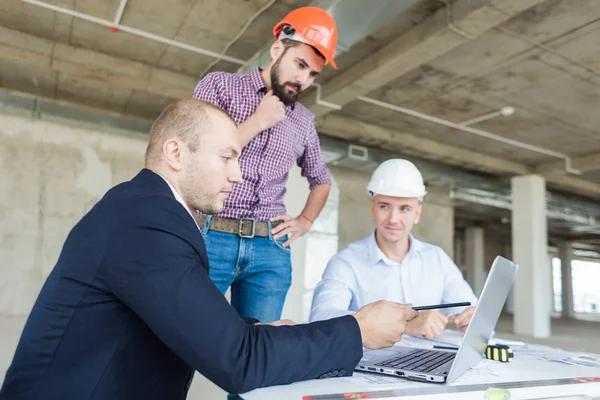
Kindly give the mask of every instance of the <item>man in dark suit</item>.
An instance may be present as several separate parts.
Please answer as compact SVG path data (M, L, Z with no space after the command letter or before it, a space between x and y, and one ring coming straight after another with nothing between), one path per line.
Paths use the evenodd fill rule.
M209 267L203 240L191 212L197 210L210 214L219 212L233 185L240 182L241 174L237 160L241 151L236 125L225 112L200 100L184 100L168 106L155 122L150 133L145 168L133 179L111 189L73 229L68 236L56 265L44 285L26 324L0 394L1 400L42 399L170 399L185 399L194 369L230 393L241 393L260 387L316 378L350 374L362 355L362 347L373 348L388 347L401 338L407 322L418 314L409 306L386 302L372 304L350 316L304 325L281 321L266 325L237 314L208 277Z

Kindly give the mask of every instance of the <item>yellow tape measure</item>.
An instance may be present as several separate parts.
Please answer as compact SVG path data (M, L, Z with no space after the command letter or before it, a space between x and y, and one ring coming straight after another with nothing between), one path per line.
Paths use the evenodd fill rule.
M514 356L512 349L508 345L497 344L493 345L488 345L485 352L486 358L492 360L502 362L511 362Z

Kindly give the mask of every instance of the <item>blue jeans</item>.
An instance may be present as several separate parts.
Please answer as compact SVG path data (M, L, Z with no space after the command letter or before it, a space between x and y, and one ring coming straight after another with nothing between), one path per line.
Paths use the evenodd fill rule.
M275 241L270 234L266 237L243 238L236 234L207 230L210 223L210 216L201 230L207 250L210 270L209 276L223 295L231 285L231 304L240 315L256 319L262 322L268 322L280 319L287 292L291 284L292 273L290 248L282 245L287 239L283 237ZM270 233L272 227L268 221Z

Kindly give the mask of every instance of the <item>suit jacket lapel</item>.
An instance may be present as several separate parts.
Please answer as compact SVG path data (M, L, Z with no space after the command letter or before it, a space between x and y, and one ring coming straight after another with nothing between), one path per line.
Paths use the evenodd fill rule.
M161 176L148 169L144 168L131 181L139 181L152 188L152 190L166 195L172 198L176 202L181 213L185 213L184 224L189 224L189 228L194 234L190 237L188 239L199 256L203 265L209 270L209 263L207 255L206 248L200 229L194 220L176 199L170 187Z

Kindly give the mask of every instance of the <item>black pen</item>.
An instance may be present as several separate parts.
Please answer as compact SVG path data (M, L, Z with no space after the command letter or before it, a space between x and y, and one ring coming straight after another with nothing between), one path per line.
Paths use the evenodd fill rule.
M433 348L435 349L452 350L457 351L458 349L458 347L446 346L434 345Z
M413 307L414 310L418 311L434 309L445 308L458 307L465 306L469 306L472 304L469 302L463 302L459 303L452 303L433 305L421 306Z

